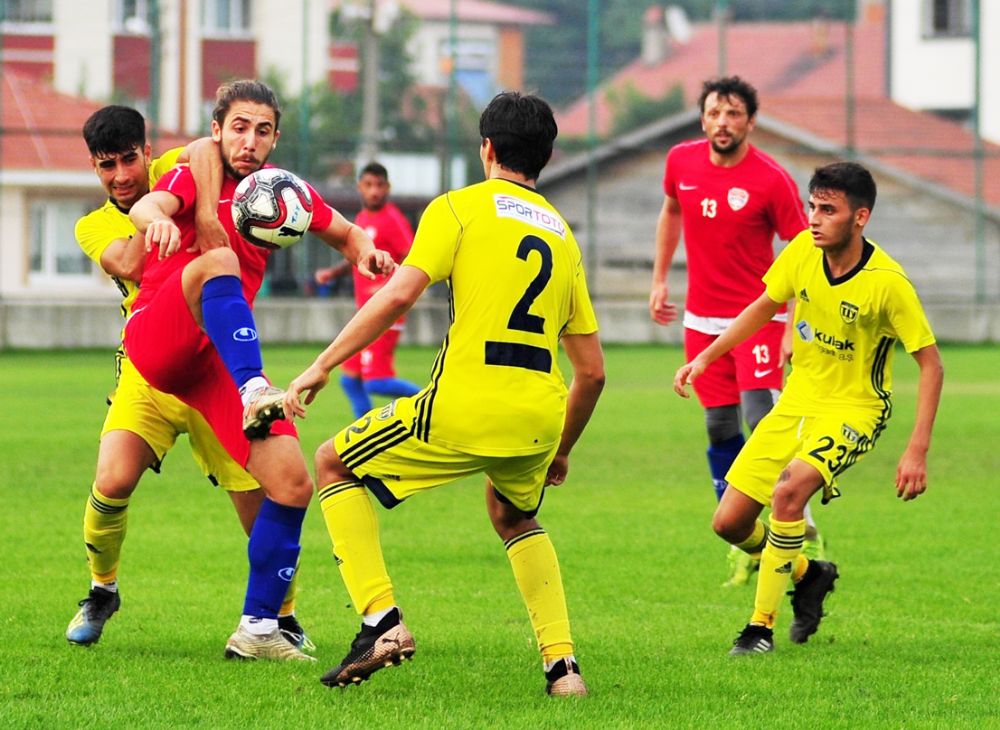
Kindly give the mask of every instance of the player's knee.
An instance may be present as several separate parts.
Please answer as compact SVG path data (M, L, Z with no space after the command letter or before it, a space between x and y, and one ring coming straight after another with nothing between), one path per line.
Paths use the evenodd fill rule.
M232 275L239 276L240 272L239 258L231 248L223 247L208 250L189 263L186 268L191 274L195 274L203 281L220 276Z
M772 498L772 514L778 519L784 521L803 519L804 510L811 492L800 485L786 482L776 486Z
M337 453L332 439L321 444L317 449L314 455L314 462L317 479L317 489L332 483L352 478L353 476L344 465Z
M141 472L136 473L129 469L121 468L117 465L99 467L95 481L97 491L102 495L111 499L125 499L130 497L135 490L141 476Z
M713 531L721 538L732 544L738 543L745 539L747 535L743 534L746 530L742 520L735 519L727 513L717 511L713 516L712 525Z

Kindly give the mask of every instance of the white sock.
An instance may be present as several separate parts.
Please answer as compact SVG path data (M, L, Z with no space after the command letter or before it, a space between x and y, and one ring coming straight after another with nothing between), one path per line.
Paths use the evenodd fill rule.
M244 407L248 404L249 396L258 390L268 387L270 384L267 379L261 376L255 376L250 379L239 388Z
M549 672L557 663L562 662L568 660L572 663L575 663L575 655L570 655L570 656L557 659L550 662L543 662L544 672Z
M240 626L252 634L260 636L265 635L277 630L278 626L277 619L265 618L243 615L240 621Z
M92 580L91 584L93 588L100 588L106 591L113 593L118 593L117 581L116 580L109 583L100 583Z
M392 606L386 609L369 614L363 615L363 623L368 626L375 626L390 612L397 606Z

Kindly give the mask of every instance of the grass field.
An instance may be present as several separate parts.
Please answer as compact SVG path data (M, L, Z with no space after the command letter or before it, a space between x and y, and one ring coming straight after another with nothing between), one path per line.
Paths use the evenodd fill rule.
M239 616L246 573L245 540L227 498L197 474L185 440L168 456L162 475L146 475L132 502L120 581L124 605L95 647L69 647L63 632L89 585L81 534L82 511L93 473L111 363L108 352L0 353L4 406L0 458L5 512L0 576L9 600L0 647L0 726L16 728L106 727L417 728L971 728L1000 727L1000 596L998 411L997 349L946 347L946 383L930 463L930 491L906 505L894 497L893 470L912 423L916 369L908 356L897 352L896 413L877 449L842 479L844 497L815 512L842 575L819 633L804 647L786 641L790 608L779 617L777 650L770 656L734 659L725 652L750 613L752 590L723 588L726 548L708 527L714 500L708 482L700 408L673 395L666 386L682 355L672 348L613 348L608 351L608 386L590 428L574 453L568 484L549 492L540 517L560 553L578 656L592 696L564 701L547 699L531 632L502 548L485 518L480 480L462 481L380 514L387 562L419 649L414 661L346 691L325 689L317 677L340 659L358 628L314 503L304 525L299 615L318 647L318 665L225 662L222 649ZM299 426L306 455L349 419L346 400L333 384ZM266 349L269 374L284 384L307 364L318 348ZM401 375L424 382L434 351L404 348L399 355Z

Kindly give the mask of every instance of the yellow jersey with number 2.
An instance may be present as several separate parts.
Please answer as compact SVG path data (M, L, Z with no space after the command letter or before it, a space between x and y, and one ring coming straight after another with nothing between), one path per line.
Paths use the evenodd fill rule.
M416 397L413 431L416 438L468 453L491 456L530 454L550 450L560 437L565 415L567 389L557 363L559 336L597 332L597 322L587 288L579 246L562 216L535 190L504 179L492 179L436 197L423 214L410 252L403 264L425 271L432 283L446 280L450 288L452 322L432 369L430 384Z

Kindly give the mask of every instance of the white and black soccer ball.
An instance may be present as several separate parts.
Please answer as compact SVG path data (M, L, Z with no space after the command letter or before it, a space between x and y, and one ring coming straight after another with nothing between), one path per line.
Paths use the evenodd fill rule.
M312 219L313 201L308 186L294 174L280 168L263 168L244 178L238 185L233 195L231 209L234 225L242 237L252 244L271 250L283 249L299 241L308 229Z

